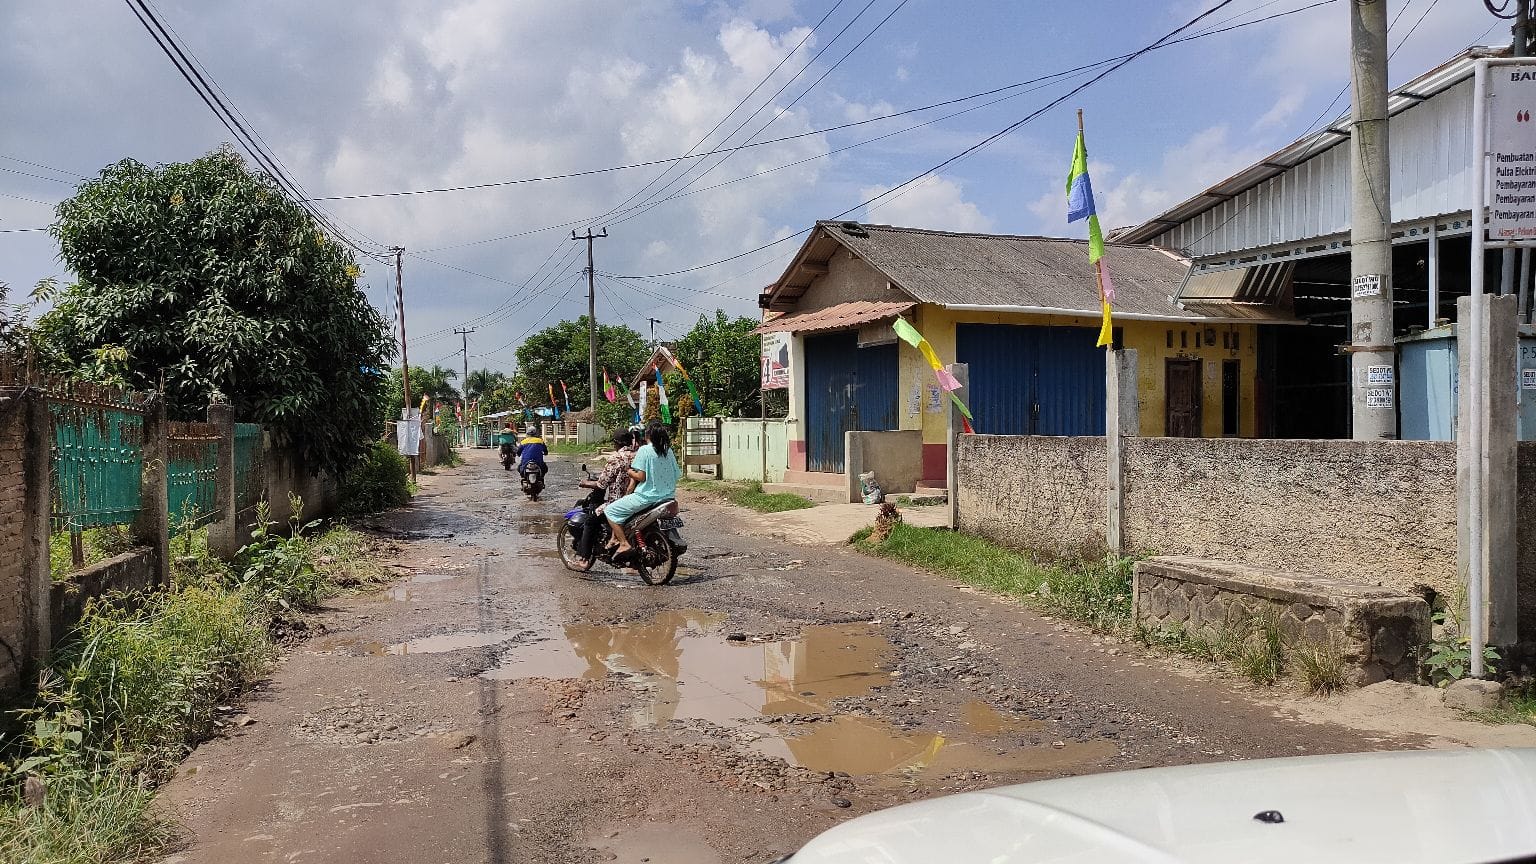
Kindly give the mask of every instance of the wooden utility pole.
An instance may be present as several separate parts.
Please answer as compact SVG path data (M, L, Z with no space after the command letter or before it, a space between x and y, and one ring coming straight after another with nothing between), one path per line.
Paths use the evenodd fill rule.
M455 328L453 332L457 335L461 335L462 339L463 365L464 377L462 382L460 411L461 415L460 426L460 432L461 444L464 438L463 430L469 419L468 398L469 375L467 345L467 335L476 332L476 328Z
M396 285L396 296L399 327L402 368L403 396L403 410L400 422L408 422L410 417L411 397L407 348L406 321L403 299L403 286L402 263L404 247L397 246L389 248L395 255ZM417 478L417 467L418 459L415 455L407 457L413 483Z
M595 307L595 274L593 252L593 240L608 237L605 226L600 234L593 234L589 227L584 235L578 235L572 229L571 240L585 240L587 244L587 265L586 272L589 284L588 299L589 370L589 384L590 406L595 414L598 396L598 370Z

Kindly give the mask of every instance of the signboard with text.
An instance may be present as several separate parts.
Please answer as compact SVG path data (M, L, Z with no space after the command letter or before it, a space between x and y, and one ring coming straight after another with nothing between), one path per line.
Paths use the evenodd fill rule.
M1536 243L1536 120L1536 62L1493 66L1488 76L1490 122L1488 128L1489 176L1492 182L1488 197L1489 211L1488 240L1492 242Z
M772 389L787 389L790 383L790 344L791 334L780 332L762 334L761 365L761 388L765 390Z

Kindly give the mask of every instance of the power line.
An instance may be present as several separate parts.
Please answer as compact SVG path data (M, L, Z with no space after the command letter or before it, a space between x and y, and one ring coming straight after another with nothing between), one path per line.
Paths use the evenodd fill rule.
M325 212L307 201L307 192L283 170L280 162L265 149L259 136L251 132L242 121L243 116L232 110L221 95L223 91L210 83L211 75L206 75L200 65L194 61L166 25L161 22L146 0L124 0L129 8L178 72L225 128L236 137L238 143L277 184L284 194L336 239L361 254L383 260L380 252L370 251L338 228L328 218Z
M756 138L797 104L838 68L861 47L907 4L910 0L900 0L895 7L841 57L795 97L788 105L778 109L774 115L747 138L748 142ZM729 160L735 153L727 153L714 163L677 190L683 193ZM655 207L661 202L653 202L648 207L618 220L619 224L637 217ZM663 187L657 194L665 193L672 184ZM679 180L689 172L685 171ZM690 166L689 171L696 166Z
M1155 49L1182 31L1235 1L1221 0L1217 4L1149 45L1139 49L1075 88L999 131L892 188L836 214L833 219L838 219L882 199L903 188L989 145L1078 94L1143 55ZM809 233L815 226L811 227L748 250L708 263L656 274L649 274L650 278L659 278L699 271L748 256ZM645 278L631 276L622 278Z
M74 181L66 180L59 178L46 176L4 166L0 166L0 171L30 178L59 183L67 185L74 185Z
M49 230L46 226L42 227L25 228L13 229L0 229L0 234L22 233L41 232Z
M27 160L4 154L0 154L0 158L9 161L28 166L58 173L64 175L68 178L68 182L74 182L80 179L75 172L70 171L45 164Z

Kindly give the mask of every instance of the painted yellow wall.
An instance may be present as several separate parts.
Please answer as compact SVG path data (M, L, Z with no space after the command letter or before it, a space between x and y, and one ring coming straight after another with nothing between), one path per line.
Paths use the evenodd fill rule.
M1155 437L1165 435L1165 410L1164 387L1165 361L1170 358L1202 358L1202 386L1203 430L1206 437L1221 437L1221 359L1240 359L1240 431L1243 436L1253 437L1256 427L1254 398L1257 364L1255 325L1205 325L1119 320L1124 346L1139 351L1138 393L1142 436ZM1088 316L1072 317L1003 313L958 312L925 303L917 309L914 324L929 341L943 363L955 362L957 323L1097 327L1100 319ZM924 443L943 443L946 437L945 413L928 413L929 389L935 377L918 351L902 344L898 352L900 368L900 429L922 429ZM1223 348L1223 334L1237 333L1238 350ZM911 399L915 387L919 397L919 414L911 413ZM1205 345L1205 330L1213 330L1215 344ZM1200 332L1200 347L1196 347L1196 330ZM1171 330L1173 349L1167 347Z

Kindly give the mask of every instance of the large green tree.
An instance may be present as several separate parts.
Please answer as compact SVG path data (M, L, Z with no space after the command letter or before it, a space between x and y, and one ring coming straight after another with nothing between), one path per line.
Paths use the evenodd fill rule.
M760 384L761 337L750 332L761 323L756 319L745 317L731 318L718 309L713 316L701 315L693 328L673 346L674 353L687 369L697 388L707 413L714 415L735 416L750 408L755 416Z
M558 383L563 380L567 385L571 407L578 410L589 405L588 373L589 355L586 315L574 321L563 321L529 336L516 351L519 369L513 380L516 387L521 389L531 404L542 405L548 401L547 385L554 384L557 397L561 396ZM597 330L599 381L601 387L601 368L608 368L612 375L634 375L650 356L650 350L639 333L626 325L599 325Z
M509 382L508 376L500 372L484 368L471 371L465 384L466 397L470 399L483 399L504 385Z
M83 374L107 352L118 359L128 385L149 390L163 382L170 413L177 418L199 418L215 392L229 399L240 419L262 422L300 448L312 469L346 470L377 436L387 377L382 372L393 350L382 320L355 284L359 271L349 251L326 236L306 212L286 198L271 179L248 170L242 159L227 147L190 162L150 167L129 158L110 166L59 205L52 229L63 260L79 280L51 297L56 305L38 321L37 340L45 362L57 371Z

